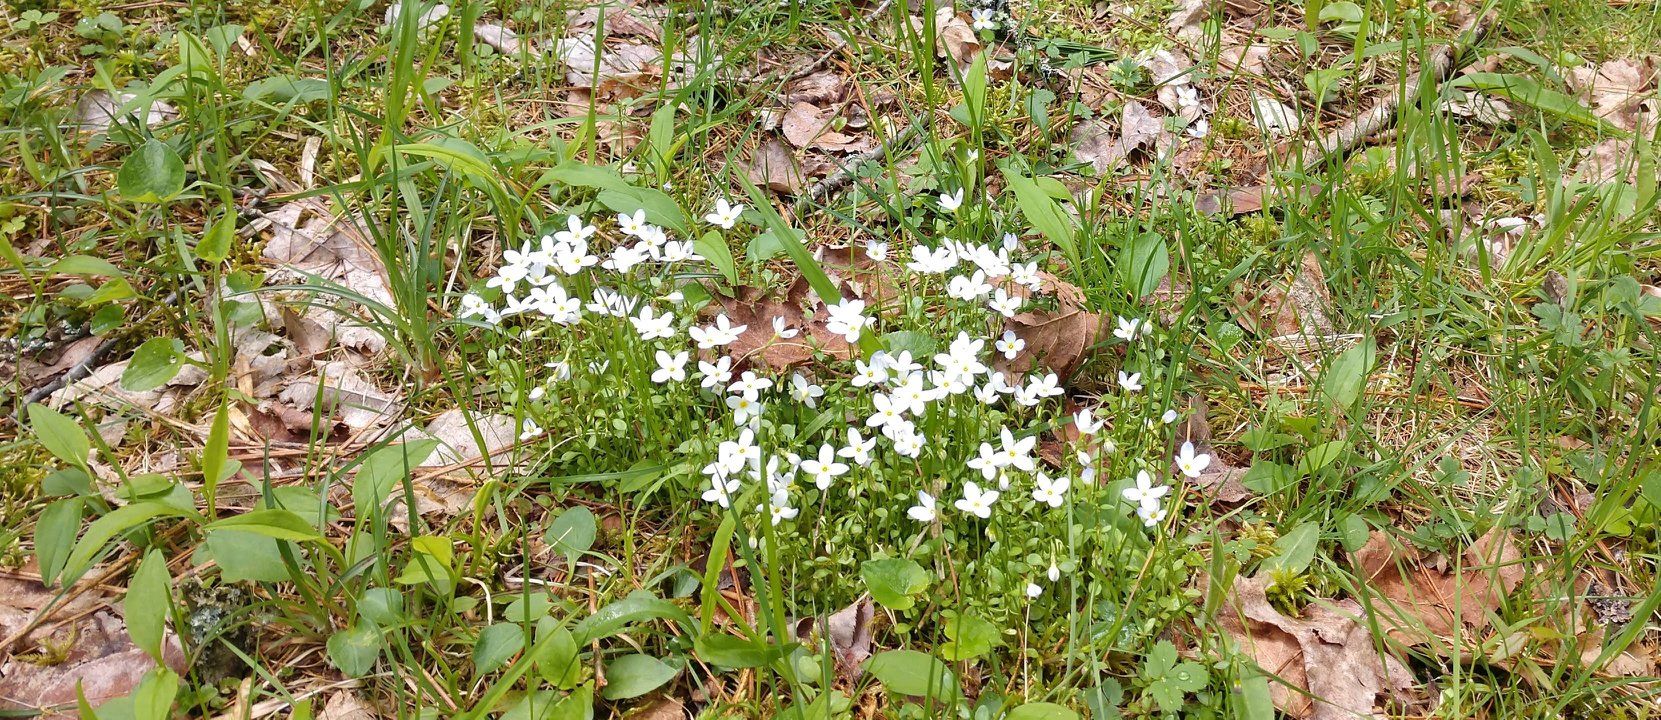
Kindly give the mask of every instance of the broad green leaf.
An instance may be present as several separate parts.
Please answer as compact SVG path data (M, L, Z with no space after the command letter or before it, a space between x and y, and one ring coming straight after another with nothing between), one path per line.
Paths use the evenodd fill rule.
M1361 395L1367 376L1371 371L1376 360L1377 348L1376 342L1370 337L1334 358L1321 379L1321 391L1331 404L1338 409L1346 409L1353 405Z
M1343 455L1348 446L1348 442L1344 440L1336 440L1317 445L1309 449L1298 462L1297 471L1300 475L1308 476L1316 473L1329 466Z
M1340 540L1345 550L1354 553L1364 547L1370 536L1371 529L1367 521L1359 515L1351 514L1343 517L1338 524L1340 535Z
M1074 711L1062 705L1044 702L1034 702L1021 705L1009 712L1005 720L1077 720L1078 714Z
M1239 681L1239 689L1236 694L1236 708L1242 720L1273 720L1276 716L1268 679L1262 673L1254 671Z
M692 620L686 612L674 604L653 596L647 592L637 590L626 597L608 604L578 623L573 630L573 635L585 644L617 634L633 623L656 619L673 621L685 627L693 626Z
M1272 572L1281 572L1293 574L1301 573L1308 568L1315 555L1319 538L1320 525L1314 522L1304 522L1280 537L1275 544L1277 554L1264 561L1263 565L1265 574Z
M986 654L1002 641L996 624L974 615L960 614L947 620L945 627L946 634L951 640L940 647L941 654L947 659L953 661L961 661L975 658Z
M381 627L391 627L402 623L405 618L404 610L405 602L403 594L394 588L379 587L366 590L358 600L357 611L360 616Z
M131 695L132 705L132 717L136 720L168 720L173 716L171 712L180 683L180 677L170 669L161 665L146 672Z
M326 644L327 653L331 662L345 674L352 677L362 677L372 672L384 646L384 640L379 629L371 625L366 624L339 631L330 636Z
M1506 98L1567 121L1615 135L1626 135L1621 130L1599 117L1577 99L1566 94L1544 87L1532 77L1516 74L1485 72L1474 72L1461 75L1448 83L1454 87L1473 89Z
M221 530L206 534L205 543L209 554L219 568L221 579L225 582L277 582L291 580L290 573L280 553L279 541L256 533L228 530Z
M907 610L915 605L915 596L927 588L930 581L929 573L915 561L899 558L864 561L861 567L860 574L872 596L880 604L894 610Z
M117 266L103 259L84 255L68 255L54 262L51 269L52 274L64 274L113 277L120 277L125 275Z
M145 555L130 581L123 603L123 617L130 636L137 647L146 651L158 664L162 663L162 653L166 622L170 614L172 578L168 570L165 558L159 550L151 549Z
M560 513L550 524L545 536L545 540L549 546L566 557L569 563L574 563L577 557L592 548L597 536L597 521L591 510L581 505L574 505Z
M320 78L297 77L290 75L276 75L251 82L241 93L246 100L255 101L270 99L280 103L292 102L301 104L325 100L330 96L330 86L327 80Z
M117 174L117 187L122 197L135 202L154 203L170 199L183 191L185 177L185 168L182 160L172 147L152 138L140 146L124 161Z
M481 675L490 673L499 668L525 647L525 627L508 621L491 625L480 632L473 649L473 659L477 673Z
M581 677L582 665L580 659L580 649L572 632L564 627L560 627L544 630L539 622L538 635L538 647L534 660L537 673L543 680L556 687L568 689L574 686ZM551 617L547 622L552 623Z
M37 403L29 406L28 414L31 431L39 442L53 455L59 459L81 468L85 468L90 455L90 442L83 428L73 419L46 406Z
M944 662L930 655L912 650L893 650L879 653L865 662L865 669L878 679L891 693L917 697L928 697L943 702L949 702L957 696L957 680Z
M502 612L503 619L509 622L519 624L525 624L538 621L549 614L554 605L553 601L547 593L541 592L533 592L527 595L522 595L510 603Z
M777 654L772 647L763 647L748 639L721 633L706 633L698 638L694 646L699 658L714 665L731 668L748 668L763 667L777 658Z
M1063 250L1076 270L1080 260L1076 237L1077 227L1074 219L1032 179L1007 167L1002 170L1008 186L1014 194L1017 205L1028 222L1047 239Z
M253 533L279 540L301 542L299 541L321 540L322 536L313 525L292 511L274 508L253 511L240 515L226 518L210 523L204 527L205 531L233 530Z
M643 695L662 686L678 674L679 669L666 664L654 657L642 654L631 654L617 657L605 669L606 686L602 689L602 696L608 700L627 699Z
M42 512L35 528L35 550L42 578L49 585L61 571L74 545L83 515L83 500L77 496L58 500L48 505Z
M411 471L429 458L439 443L434 439L422 439L409 442L385 446L376 450L365 457L352 481L352 494L355 508L360 512L377 512L399 484L410 476Z
M694 242L694 247L697 253L707 261L731 284L737 284L735 261L727 244L725 237L717 230L710 230L705 233Z
M911 353L913 358L924 358L932 356L935 352L938 344L934 338L925 332L906 330L901 330L887 333L882 336L883 346L892 354L897 354L903 351Z
M1151 231L1137 236L1121 249L1117 265L1123 285L1137 299L1154 293L1169 272L1169 249L1164 237Z
M237 215L235 212L227 212L207 228L201 240L196 244L195 253L201 259L210 263L219 263L228 257L235 236Z
M64 578L67 583L80 578L95 557L116 536L140 526L158 517L184 515L183 511L170 505L153 501L147 501L127 505L114 510L91 523L66 562Z
M122 388L130 391L143 392L161 387L176 377L185 364L184 347L182 342L174 338L156 337L146 341L135 350L121 377Z

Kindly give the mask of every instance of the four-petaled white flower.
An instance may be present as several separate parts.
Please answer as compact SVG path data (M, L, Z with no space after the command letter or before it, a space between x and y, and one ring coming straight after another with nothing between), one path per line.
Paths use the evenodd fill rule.
M740 217L744 209L744 205L731 205L726 198L721 198L716 201L715 208L709 213L704 216L705 221L725 229L731 229Z
M1001 286L995 290L993 298L988 302L991 310L1007 318L1012 318L1018 313L1023 302L1022 298L1018 296L1013 296Z
M1141 372L1127 374L1121 370L1118 374L1118 383L1125 392L1134 393L1141 391L1143 387L1141 380Z
M868 466L872 460L870 452L874 449L876 441L875 436L868 438L863 438L856 428L848 428L847 432L848 438L848 445L838 450L837 455L850 460L860 466Z
M918 503L907 510L907 516L918 522L927 523L933 522L938 516L935 498L927 492L919 490L917 493Z
M865 301L857 299L844 299L834 305L826 305L830 316L826 323L827 329L834 333L843 335L848 342L857 342L864 329L873 325L876 319L863 315Z
M971 12L972 18L972 29L976 31L988 31L997 29L997 23L995 19L995 11L991 9L976 9Z
M824 390L819 386L810 382L800 373L792 374L790 393L794 400L810 408L817 408L817 399L824 395Z
M834 479L848 471L849 466L836 461L836 449L826 443L821 445L817 458L803 460L800 466L800 470L813 480L816 487L822 491L828 489Z
M1035 470L1035 465L1031 453L1037 441L1037 435L1033 434L1019 440L1015 439L1007 427L1000 428L1000 441L1002 446L999 450L1000 467L1013 467L1029 474Z
M711 325L702 327L694 325L688 329L689 336L695 341L699 349L709 349L730 344L736 341L743 332L748 329L748 325L732 325L728 316L723 313L716 317L715 321Z
M1199 478L1203 472L1211 464L1211 457L1207 454L1202 453L1196 454L1193 443L1185 441L1175 459L1178 469L1186 476L1190 478Z
M1113 332L1114 336L1126 342L1132 342L1140 336L1144 336L1151 332L1151 327L1144 320L1118 316L1116 320L1116 327Z
M938 196L937 201L940 209L947 213L954 213L962 206L964 198L964 190L960 188L954 192L950 193L942 193Z
M674 323L674 315L666 311L659 315L655 315L650 305L641 308L640 314L630 318L632 324L643 340L671 339L675 334Z
M1022 349L1026 347L1026 342L1012 330L1005 330L1000 338L994 342L994 346L1006 359L1011 360L1015 359Z
M1078 432L1083 435L1092 435L1098 432L1103 426L1105 421L1095 417L1093 409L1087 407L1079 410L1073 415L1073 422Z
M979 447L979 454L966 462L966 466L972 470L978 470L986 480L991 480L996 478L1003 464L1002 459L995 448L990 443L982 442Z
M731 379L731 358L723 356L714 363L699 361L698 365L701 378L700 386L707 389L713 389L727 384Z
M757 510L761 512L764 508L769 514L772 525L777 526L783 521L796 518L799 513L798 509L790 506L787 492L781 489L772 492L765 506L758 505Z
M529 418L524 418L522 428L518 438L521 442L530 440L542 434L543 430L535 421Z
M658 367L651 375L651 379L654 383L663 384L669 382L682 382L686 380L686 366L689 360L689 351L681 351L673 355L663 350L657 350L655 356Z
M619 230L626 235L639 237L646 234L647 224L644 209L634 211L633 215L625 214L617 214L616 219Z
M983 490L976 482L970 481L965 483L963 497L954 502L954 507L961 511L983 519L991 518L993 507L1001 494L998 490Z
M800 330L789 326L785 317L781 316L775 316L771 321L774 335L780 339L790 339L795 337L799 334Z
M758 376L752 371L745 371L738 381L733 382L728 389L729 393L740 395L751 400L757 400L761 391L769 389L773 386L772 380Z
M875 240L870 240L866 246L866 256L873 261L878 262L886 261L889 250L889 243Z
M764 409L764 405L754 398L749 398L742 395L730 395L726 400L726 404L733 413L735 425L744 425L755 419L759 419Z
M1058 508L1062 506L1071 483L1070 478L1063 476L1053 479L1041 472L1034 475L1035 485L1032 496L1035 501L1042 504L1047 504L1053 508Z
M1151 504L1158 505L1171 489L1164 485L1155 485L1152 476L1145 470L1139 470L1132 486L1122 490L1122 497L1129 502L1142 506Z

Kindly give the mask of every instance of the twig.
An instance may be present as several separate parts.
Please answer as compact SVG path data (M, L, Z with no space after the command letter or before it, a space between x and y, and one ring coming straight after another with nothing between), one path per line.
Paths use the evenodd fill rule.
M1364 112L1331 131L1320 141L1318 147L1323 157L1349 152L1373 136L1391 127L1397 109L1402 103L1411 104L1416 103L1420 93L1423 74L1428 71L1438 85L1450 75L1456 58L1466 53L1480 42L1495 22L1498 13L1491 11L1465 21L1452 41L1435 49L1420 70L1407 78L1403 94L1389 93Z
M846 48L850 43L846 35L837 32L831 48L815 58L792 66L787 74L783 77L782 82L788 82L805 77L821 69L834 56ZM879 4L864 16L865 23L870 23L882 15L891 4L893 0L883 0Z
M810 204L820 203L839 192L852 182L855 174L862 166L881 157L892 150L897 151L902 150L915 140L922 127L922 122L913 121L890 141L882 143L874 149L851 156L841 163L836 171L813 185L794 202L794 209L799 213Z
M67 371L51 381L29 392L11 418L15 424L21 425L27 407L46 398L63 387L88 377L96 367L101 366L103 361L125 338L121 335L113 335L104 340L85 358ZM172 306L177 298L178 292L174 291L163 298L157 307Z

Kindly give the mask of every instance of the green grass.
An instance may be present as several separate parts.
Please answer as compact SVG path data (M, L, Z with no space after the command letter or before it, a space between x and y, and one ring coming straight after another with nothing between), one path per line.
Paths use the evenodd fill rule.
M1139 157L1099 178L1069 153L1069 131L1084 115L1116 120L1125 101L1157 106L1154 87L1105 61L1165 46L1166 3L1132 3L1103 24L1086 3L1015 4L1007 40L1013 78L933 52L940 23L842 0L730 6L672 2L649 42L700 50L676 84L651 75L623 93L573 94L563 66L536 48L505 56L472 39L464 19L506 20L524 39L572 38L564 3L456 3L436 27L419 28L414 11L382 29L383 8L292 3L113 7L57 5L6 10L0 146L23 161L0 169L0 301L9 379L0 396L21 421L0 431L0 560L8 571L111 601L132 626L173 628L189 663L180 676L158 671L99 717L210 716L269 700L314 717L342 677L386 717L615 717L676 703L696 717L1274 717L1268 694L1285 682L1230 634L1228 590L1241 578L1273 579L1267 602L1286 617L1313 617L1336 600L1380 601L1355 561L1370 533L1395 538L1436 572L1458 573L1464 548L1493 531L1509 537L1529 570L1470 627L1441 634L1420 616L1392 635L1375 610L1355 652L1392 655L1412 676L1416 698L1440 717L1646 717L1653 700L1661 430L1655 416L1660 257L1654 183L1589 185L1574 180L1574 153L1610 136L1557 100L1512 100L1513 120L1485 127L1442 111L1434 82L1364 152L1319 161L1256 131L1248 97L1331 67L1342 79L1320 115L1323 130L1364 109L1459 23L1414 4L1361 2L1375 34L1357 42L1285 3L1267 3L1258 32L1278 49L1270 79L1229 76L1205 47L1190 48L1214 128L1199 159ZM701 388L687 323L707 324L727 295L861 284L877 324L842 352L824 329L801 369L826 391L811 407L788 395L793 371L771 371L761 452L813 460L876 411L852 360L909 348L925 366L961 332L992 342L1004 319L951 295L947 276L903 270L913 246L998 243L1019 235L1018 253L1077 292L1038 294L1024 310L1099 313L1107 325L1068 325L1067 394L1029 406L950 395L914 419L929 445L914 462L879 438L875 459L818 488L802 469L789 494L796 518L768 523L764 483L745 479L726 507L708 500L704 469L740 431L720 391ZM652 301L680 318L675 339L644 340L630 321L589 312L574 326L523 316L498 327L460 312L465 294L504 303L488 282L513 252L583 217L597 225L596 255L626 241L614 216L641 206L711 262L650 263L624 277L596 267L559 280L583 302L601 285ZM825 202L796 204L750 185L745 170L788 86L778 71L831 50L838 34L849 42L825 62L876 119L919 130ZM312 360L356 359L361 376L401 401L385 433L344 431L303 392L281 443L263 442L273 421L239 342L266 330L295 343L312 307L346 307L387 349L366 355L326 342L315 359L294 354L278 382L312 374ZM1569 94L1548 64L1571 52L1592 63L1655 51L1653 7L1556 0L1494 5L1499 22L1462 61ZM270 212L307 197L361 217L362 256L387 270L384 297L308 275L267 281ZM106 338L129 367L123 387L169 393L165 413L87 396L49 411L21 400L44 379L29 374L85 332ZM1017 472L988 520L953 508L968 482L996 485L963 463L1006 427L1036 439L1037 469L1072 481L1060 508L1034 501L1035 473ZM1308 257L1318 264L1328 326L1292 346L1244 301L1285 287ZM155 93L178 112L153 128L127 122L95 137L73 128L72 103L90 88ZM416 429L458 407L469 412L457 435L483 446L537 427L509 449L438 478ZM1244 497L1217 502L1169 461L1188 437L1243 475ZM1194 207L1207 185L1267 183L1283 191L1260 213L1209 216ZM1163 518L1146 527L1120 494L1140 471L1172 486ZM870 663L845 658L837 612L872 600ZM1068 444L1055 433L1079 406L1096 407L1114 449ZM1476 217L1541 217L1496 255ZM890 242L890 263L847 268L833 250ZM692 351L685 381L658 383L656 351ZM701 219L719 197L750 206L730 231ZM1111 336L1115 317L1158 319L1152 335L1127 342ZM177 160L182 177L137 168L138 148ZM458 493L444 511L408 517L437 487ZM907 517L920 489L938 498L938 522ZM205 379L174 390L163 384L180 365L199 365ZM8 648L15 659L52 650L30 639ZM159 691L172 709L145 714L139 701ZM1642 139L1625 159L1654 174ZM1126 394L1117 378L1134 371L1148 387ZM963 208L943 210L937 197L961 189ZM1483 581L1511 569L1479 566L1464 576ZM1092 483L1074 456L1091 450Z

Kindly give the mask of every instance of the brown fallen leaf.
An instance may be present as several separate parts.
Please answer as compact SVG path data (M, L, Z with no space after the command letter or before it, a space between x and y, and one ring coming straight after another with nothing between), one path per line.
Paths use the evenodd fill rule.
M1225 43L1218 55L1218 63L1220 68L1232 74L1266 77L1268 73L1268 63L1272 48L1268 44L1257 43L1242 45L1230 45Z
M935 17L937 43L936 50L937 55L951 58L961 65L970 63L976 53L980 52L983 46L969 22L950 5L943 5L936 10ZM913 16L912 21L913 27L920 32L922 28L922 20Z
M352 365L343 361L330 361L317 364L314 376L295 380L277 395L278 399L292 408L322 413L355 431L387 424L396 419L403 406L395 393L383 390L366 378Z
M803 298L788 295L780 298L765 290L751 287L735 288L735 296L718 295L718 303L733 323L747 326L735 341L727 346L727 351L738 364L750 363L777 370L805 364L811 360L815 350L843 359L852 357L854 349L842 335L830 331L826 326L829 316L822 303L817 303L815 312L810 315L803 311ZM782 318L787 330L796 330L797 334L790 338L778 337L773 324L775 318Z
M517 34L511 29L493 23L479 22L473 27L473 34L478 41L490 46L505 55L518 55L523 47L523 43Z
M837 152L865 152L875 148L875 140L870 137L858 138L830 129L841 111L835 106L822 108L807 102L796 102L788 111L782 121L782 130L785 137L790 143L800 148L814 148Z
M1497 610L1503 600L1523 579L1527 570L1507 531L1496 528L1474 541L1457 559L1429 557L1414 549L1400 545L1382 531L1374 531L1366 544L1351 557L1363 580L1380 626L1392 637L1412 645L1462 636L1465 628L1478 632L1488 627L1490 614Z
M1005 330L1012 331L1025 342L1025 347L1012 360L999 354L994 360L992 368L1004 374L1006 382L1013 384L1020 382L1021 375L1038 367L1048 369L1063 378L1069 377L1083 359L1088 348L1094 344L1103 327L1103 316L1076 308L1064 308L1053 312L1043 310L1024 312L1007 319L1004 326Z
M872 630L871 625L874 615L872 601L867 597L862 597L828 617L820 637L829 643L834 661L838 683L845 685L857 680L863 673L863 662L871 656L872 644ZM795 628L798 640L816 648L820 646L814 638L818 623L813 617L807 617L798 622Z
M51 632L47 636L39 629L0 652L0 711L36 711L75 706L78 686L93 706L130 694L146 672L157 666L147 653L134 645L119 614L86 595L53 611L53 618L74 618L60 624L42 623ZM51 603L56 594L35 580L0 574L0 636L11 637L29 623L35 615ZM164 640L163 659L174 672L184 673L186 660L174 636L169 632Z
M372 247L367 230L354 218L334 214L321 198L307 198L280 206L272 212L260 213L259 227L271 231L261 255L278 266L267 279L274 284L306 284L317 276L377 302L393 304L384 265ZM332 336L340 346L366 356L378 355L388 346L385 337L356 314L363 311L354 303L330 294L296 293L291 297L261 303L272 326L282 326L285 322L278 312L281 305L292 302L299 314Z
M117 97L103 90L93 90L84 94L77 102L75 112L77 129L86 132L105 132L118 122L138 123L142 115L144 127L154 127L177 119L179 114L176 108L170 104L159 100L140 101L138 95L124 92Z
M766 138L754 152L747 170L748 179L754 184L764 186L776 192L788 195L794 195L800 192L805 183L802 170L791 152L782 142L775 138Z
M1212 501L1232 504L1242 502L1251 495L1240 480L1246 470L1231 466L1214 449L1211 442L1212 432L1208 417L1208 404L1203 396L1197 395L1190 398L1183 422L1178 428L1175 437L1175 443L1193 442L1197 451L1211 456L1211 462L1191 484L1202 490L1202 496Z
M1637 162L1634 142L1630 138L1612 137L1599 142L1587 150L1585 156L1575 166L1571 175L1578 180L1589 183L1635 183L1637 179Z
M1270 692L1274 705L1292 718L1316 720L1349 720L1378 717L1380 699L1410 704L1414 700L1412 675L1402 663L1389 654L1381 657L1366 624L1357 621L1366 614L1355 600L1319 601L1306 607L1302 619L1281 614L1267 599L1268 578L1238 577L1215 621L1223 631L1270 676Z
M342 690L331 695L317 715L317 720L376 720L377 714L364 703L355 692L348 690Z
M1276 283L1256 297L1244 292L1236 292L1234 300L1237 320L1245 327L1263 336L1280 337L1297 335L1328 336L1335 332L1331 316L1333 303L1326 287L1326 279L1318 258L1312 251L1306 253L1289 279Z
M1152 115L1142 103L1132 100L1125 103L1120 119L1119 133L1116 139L1100 121L1087 122L1075 128L1072 139L1074 154L1080 161L1089 163L1099 175L1116 166L1140 148L1158 142L1165 133L1163 122Z
M1209 0L1180 0L1166 23L1167 30L1179 40L1189 43L1197 43L1205 39L1206 35L1203 26L1211 11Z
M1655 64L1648 60L1617 59L1597 64L1586 64L1569 70L1567 80L1580 97L1588 102L1596 115L1625 130L1631 131L1637 128L1642 114L1641 103L1647 95L1646 90L1657 77Z
M785 99L788 104L809 103L819 106L826 106L841 102L847 95L846 83L842 75L829 71L819 71L795 80L787 86Z

